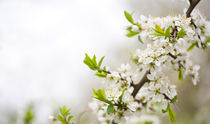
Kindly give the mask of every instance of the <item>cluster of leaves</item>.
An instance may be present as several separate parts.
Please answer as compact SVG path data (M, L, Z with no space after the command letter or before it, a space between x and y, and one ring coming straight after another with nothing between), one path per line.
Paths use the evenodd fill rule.
M126 11L124 11L124 14L127 20L133 25L138 27L139 29L139 31L132 31L132 26L129 26L127 29L128 32L130 32L125 35L130 38L131 37L135 36L140 33L141 27L142 26L138 23L135 23L132 17L132 14L131 14ZM140 35L138 35L138 39L140 43L144 43L143 42L141 39Z
M29 105L26 110L25 113L24 120L24 124L31 124L33 121L35 117L35 116L32 105Z
M103 63L104 56L102 57L98 63L97 63L95 54L92 58L87 55L89 54L85 54L85 59L83 61L91 70L96 71L97 71L95 74L96 76L105 78L107 76L108 72L107 73L106 68L105 65L102 69L101 67L102 61Z
M159 25L155 25L155 29L152 30L156 31L151 35L158 36L165 36L165 38L169 38L171 35L170 36L170 31L171 27L169 27L164 31Z
M169 26L165 31L158 25L155 25L155 29L152 30L156 31L151 35L158 36L164 36L166 38L171 38L172 37L171 32L172 27ZM177 39L183 38L186 34L185 30L182 28L181 29L177 34Z
M73 117L70 112L71 109L67 109L66 106L64 106L59 109L59 113L57 117L57 120L60 121L60 124L73 124L72 120L73 118Z
M104 102L108 104L107 110L107 114L110 114L115 112L115 110L114 106L116 106L119 108L117 109L124 110L122 109L127 109L126 105L125 102L124 104L122 100L124 93L125 90L123 90L121 96L120 95L119 100L117 104L113 104L113 102L107 99L106 96L104 89L100 89L98 90L97 91L93 89L94 96L92 97L100 101Z
M168 116L170 121L171 121L172 124L175 124L175 118L176 116L171 106L170 105L169 103L166 109L167 110L162 110L163 114L164 113L168 112Z
M196 43L192 43L188 49L187 50L187 51L191 51L195 46L198 48L199 48L198 42L194 42ZM203 43L201 43L202 48L205 49L207 48L207 44L210 43L210 38L208 39Z

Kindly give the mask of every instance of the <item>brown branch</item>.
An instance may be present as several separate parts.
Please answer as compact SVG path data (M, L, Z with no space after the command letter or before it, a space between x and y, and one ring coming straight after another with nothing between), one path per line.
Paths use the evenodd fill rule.
M134 92L133 90L132 95L135 99L135 97L140 89L145 83L149 81L147 77L147 74L151 73L149 72L151 71L147 71L144 75L140 82L137 84L136 85L132 84L134 88Z
M188 0L190 1L190 5L186 13L186 16L189 17L190 17L190 15L193 10L200 1L201 0Z
M176 59L178 57L169 52L168 55L172 57L174 59Z

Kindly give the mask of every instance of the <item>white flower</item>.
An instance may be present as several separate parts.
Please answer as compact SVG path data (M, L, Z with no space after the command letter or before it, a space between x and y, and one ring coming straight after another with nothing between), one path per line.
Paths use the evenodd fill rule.
M107 79L111 80L109 81L117 82L120 78L120 76L118 72L112 72L112 73L107 75Z
M127 106L131 111L136 111L136 109L140 106L138 105L141 105L136 102L129 102Z
M116 88L114 88L106 90L105 92L107 99L111 101L111 100L115 100L113 101L117 102L119 98L122 93L121 90L120 92L118 87Z
M119 69L120 72L125 72L123 73L131 71L131 66L128 64L121 64L121 67Z

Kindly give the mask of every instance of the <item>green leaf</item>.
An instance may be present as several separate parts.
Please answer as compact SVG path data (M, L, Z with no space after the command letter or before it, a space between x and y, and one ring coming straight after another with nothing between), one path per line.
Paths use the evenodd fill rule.
M69 110L65 107L67 106L64 106L60 108L60 113L64 116L66 116L70 110L69 108Z
M135 36L135 35L139 34L139 32L131 31L125 35L130 38L131 37Z
M60 115L58 115L57 118L58 120L64 123L65 123L65 122L64 118Z
M165 109L167 110L162 109L162 113L165 113L169 110Z
M182 68L179 68L178 77L179 81L182 82L183 80L183 72Z
M113 113L114 109L114 105L112 104L110 104L107 109L107 114L109 114Z
M95 75L99 77L105 78L107 75L107 73L100 71L102 72L96 72Z
M186 34L185 30L182 28L181 29L178 33L177 36L178 40L179 38L183 38Z
M68 117L68 122L70 122L73 117L72 115Z
M192 44L187 50L189 52L190 51L196 46L197 42L193 43Z
M177 101L178 97L177 95L170 101L173 103L175 103Z
M106 77L107 76L106 67L104 66L103 68L105 69L101 69L101 65L103 61L104 57L105 56L102 57L98 63L97 63L95 54L92 59L87 55L89 54L85 54L85 58L83 62L92 70L97 71L95 74L96 76L101 77Z
M165 34L165 36L166 38L171 36L170 33L170 28L171 30L170 26L166 29Z
M133 25L135 25L140 28L141 28L141 25L137 23L135 24Z
M107 103L110 104L112 103L110 101L106 99L106 97L104 89L100 89L96 91L96 90L93 89L94 97L92 98L94 98Z
M152 34L156 36L165 36L165 31L164 33L163 29L161 29L159 25L155 25L155 29L152 29L156 32Z
M206 40L206 43L210 43L210 38Z
M98 68L100 68L103 60L105 57L104 55L100 60L98 64Z
M98 68L96 61L96 56L94 55L92 59L87 55L89 54L85 54L85 59L82 61L92 70L97 70Z
M127 20L132 24L134 24L134 22L131 14L130 14L126 11L124 11L124 14Z
M121 103L122 101L122 99L124 95L124 93L126 89L123 89L122 93L119 98L120 100Z
M138 35L138 41L143 44L143 42L140 35Z
M170 104L168 110L168 114L169 120L170 120L172 124L175 124L175 116L176 116L173 110L170 106Z
M67 109L66 106L62 106L64 107L60 107L58 116L57 117L57 121L58 119L61 123L62 124L69 124L70 120L71 121L73 117L74 116L70 115L70 110L72 109Z
M96 58L95 54L92 59L92 62L95 63L93 64L97 66Z
M35 117L35 114L34 114L32 105L29 105L26 110L24 117L24 124L31 124Z

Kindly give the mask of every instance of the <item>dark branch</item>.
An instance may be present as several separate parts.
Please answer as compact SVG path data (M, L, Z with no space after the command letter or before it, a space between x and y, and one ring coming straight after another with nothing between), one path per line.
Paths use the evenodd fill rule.
M187 17L190 17L190 15L193 10L200 1L201 0L189 0L190 2L190 6L187 11L186 14Z
M149 72L151 71L147 71L144 75L140 82L139 83L135 85L133 83L134 90L132 94L133 98L134 96L134 99L140 89L145 83L149 81L147 77L147 74L151 73Z

